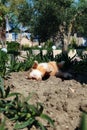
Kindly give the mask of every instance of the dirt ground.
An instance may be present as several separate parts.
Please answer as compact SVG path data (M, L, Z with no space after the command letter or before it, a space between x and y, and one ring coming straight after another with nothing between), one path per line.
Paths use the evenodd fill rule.
M34 104L37 102L40 102L44 104L44 113L48 115L54 120L55 130L78 130L79 123L81 115L82 114L81 109L86 110L87 110L87 75L74 75L74 78L69 80L63 80L59 78L54 77L50 77L46 80L39 81L31 80L26 79L26 72L13 72L15 73L11 73L10 78L9 78L5 81L6 85L10 85L11 87L11 91L14 92L18 92L22 93L25 97L29 95L30 93L34 92L34 93L30 100L31 103ZM54 130L54 128L45 122L44 122L47 129L48 130ZM8 122L9 130L13 130L13 127L10 122ZM36 130L35 128L31 128L31 130ZM26 128L23 130L27 130Z

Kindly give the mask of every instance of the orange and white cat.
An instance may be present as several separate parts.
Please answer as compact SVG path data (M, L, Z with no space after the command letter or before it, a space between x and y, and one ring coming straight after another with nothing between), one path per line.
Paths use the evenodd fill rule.
M51 61L47 63L48 62L42 63L38 63L38 61L34 61L34 63L32 67L29 71L28 73L28 77L26 78L30 79L41 80L46 76L53 76L66 78L71 77L71 74L60 71L60 70L63 66L65 62L63 61L57 64L55 61Z

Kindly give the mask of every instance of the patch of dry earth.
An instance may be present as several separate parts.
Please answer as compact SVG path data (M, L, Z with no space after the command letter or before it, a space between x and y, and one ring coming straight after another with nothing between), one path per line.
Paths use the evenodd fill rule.
M11 74L9 79L5 81L6 85L10 85L11 87L11 91L14 92L18 92L22 93L25 97L29 95L29 94L33 92L33 95L30 100L31 103L34 104L37 102L40 102L44 104L44 113L47 114L55 121L55 130L76 130L77 126L78 127L81 115L80 106L82 107L87 105L87 84L82 84L79 82L73 79L71 80L65 80L63 81L59 78L54 77L50 77L49 79L42 81L27 80L26 77L26 72L17 72ZM43 122L47 127L48 130L54 130L54 128L50 127L46 122ZM9 125L10 127L10 129L8 130L13 130L13 126ZM30 129L33 130L35 130L35 128ZM27 130L26 128L23 130Z

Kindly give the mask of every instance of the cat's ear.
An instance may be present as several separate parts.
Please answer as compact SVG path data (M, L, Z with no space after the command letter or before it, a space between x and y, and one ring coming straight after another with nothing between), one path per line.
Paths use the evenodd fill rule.
M32 67L34 69L36 69L38 65L38 61L34 61L34 63Z

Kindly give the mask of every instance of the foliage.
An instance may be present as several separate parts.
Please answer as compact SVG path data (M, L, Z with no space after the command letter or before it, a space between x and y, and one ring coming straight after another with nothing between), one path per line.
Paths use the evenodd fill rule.
M5 42L5 40L6 36L5 38L6 34L5 36L6 30L6 15L8 14L9 10L9 8L7 6L7 0L0 0L0 41L2 44L2 46Z
M77 49L77 55L81 58L83 54L84 49Z
M10 87L8 86L5 90L4 86L4 82L1 76L0 77L0 103L2 102L1 99L3 99L3 100L9 97L16 96L17 95L21 95L18 93L10 93ZM1 108L0 110L2 110ZM6 100L6 102L7 102L7 101ZM3 101L3 103L4 103L4 102ZM0 105L1 105L2 104L0 104Z
M40 122L39 121L38 119L37 121L37 117L39 117L46 120L54 126L53 120L47 115L43 113L43 105L41 103L37 103L36 107L35 105L31 105L28 101L30 99L30 95L26 98L25 98L19 93L10 93L10 87L9 87L6 89L4 89L3 81L0 77L0 99L1 97L0 102L0 112L4 114L6 116L12 121L15 121L14 129L22 129L26 127L30 128L34 125L36 128L40 128L42 130L46 130L46 127ZM7 97L9 97L11 96L14 97L10 99Z
M25 59L21 66L22 70L26 70L25 71L30 69L35 59L35 55L33 55L31 51L30 49L28 54L27 52L27 58L25 58Z
M30 49L29 45L22 45L21 48L22 50L26 51Z
M74 28L78 35L86 37L87 35L87 30L86 32L87 28L87 5L86 7L87 3L87 0L79 0L78 3L77 7L79 14L76 19L76 21L74 25Z
M45 43L44 48L45 49L49 50L52 49L53 44L54 45L53 41L49 40L48 39Z
M20 25L21 22L23 26L27 26L28 31L34 36L38 36L40 42L45 41L46 41L51 38L53 38L53 40L58 33L60 31L61 35L65 34L68 35L69 30L70 26L72 26L71 28L70 35L74 33L79 33L77 34L86 36L87 34L86 32L87 28L87 9L86 4L87 6L87 2L86 0L82 0L78 1L75 5L75 1L73 0L65 0L67 1L62 0L56 1L58 0L49 1L51 0L43 0L45 1L37 0L32 0L32 2L30 1L22 0L16 1L18 0L11 1L13 0L1 0L0 7L0 20L2 24L4 19L5 21L5 16L8 16L9 21L12 25L14 29L15 28L20 27L21 23ZM62 30L60 30L60 25L61 27L62 25L64 29ZM64 25L62 24L65 23Z
M52 48L48 48L47 53L46 55L43 55L42 51L43 51L42 47L41 49L38 48L40 52L38 55L34 55L32 52L32 47L31 49L30 47L29 52L27 52L27 57L24 58L26 59L22 62L17 61L19 60L14 60L11 62L10 63L9 68L8 66L9 72L11 72L26 71L30 69L32 66L35 60L36 60L40 63L41 62L46 62L54 60Z
M76 42L76 38L73 37L70 44L72 48L76 48L77 46Z
M67 19L69 21L71 17L69 17L68 18L68 13L69 15L70 16L70 13L68 12L72 11L68 9L73 7L71 7L72 3L72 0L62 1L63 0L58 1L54 0L53 1L47 0L49 1L44 0L46 1L41 1L33 0L34 2L33 1L34 5L34 11L37 13L34 13L34 17L33 22L34 22L33 26L33 30L34 34L35 35L39 36L39 38L41 41L42 42L47 40L53 37L55 37L56 34L59 30L59 26L62 25L63 22L65 21L67 24Z
M54 57L53 54L52 48L50 49L49 47L46 54L44 56L43 54L43 50L41 47L40 52L38 55L33 55L32 53L32 49L29 49L29 53L27 53L27 58L25 58L24 62L19 62L15 60L14 63L13 61L11 65L10 63L9 71L12 72L25 71L29 70L32 66L35 60L37 60L39 63L42 62L56 61L57 63L62 61L66 61L65 62L63 69L64 70L66 70L71 67L74 72L78 73L82 71L82 72L86 72L87 64L87 56L86 54L84 55L83 56L81 52L81 55L79 55L82 60L80 61L78 61L74 59L76 55L71 58L69 57L67 53L63 53L59 54Z
M67 70L67 69L71 68L72 72L80 74L78 73L86 73L87 71L87 54L82 54L82 49L78 51L81 51L78 53L77 51L78 56L81 60L80 61L76 60L75 56L77 55L75 55L71 58L69 57L67 53L62 53L58 55L56 55L54 59L57 63L62 61L66 61L65 62L63 69L63 70Z
M29 69L32 65L34 61L35 57L34 55L33 57L31 50L28 50L31 52L28 53L27 51L27 59L25 56L25 60L21 62L19 61L17 57L16 58L14 61L12 57L10 58L12 59L8 67L8 71L11 72L16 72L29 70Z
M5 5L4 7L5 2L6 4L6 0L4 1L5 0L1 0L0 3L0 26L2 26L5 19L5 14L6 14L8 10Z
M66 70L69 68L73 65L73 60L74 56L71 58L69 57L67 53L62 53L60 54L55 56L55 60L57 63L63 61L65 61L64 67L61 69Z
M7 42L7 47L8 53L18 55L18 52L20 48L20 44L16 42L12 41L14 42Z
M48 40L58 29L58 21L56 13L56 8L54 2L48 1L48 2L45 0L44 2L42 1L34 1L34 6L35 6L34 8L37 13L33 15L36 15L34 16L35 20L33 19L34 20L34 24L33 28L34 30L34 34L35 36L39 36L39 38L42 42ZM38 22L35 22L36 21Z
M26 71L30 69L35 59L35 56L32 57L28 56L26 57L28 58L24 58L26 59L22 62L18 62L20 61L14 60L14 61L10 63L9 68L9 72L13 72Z
M29 26L31 18L32 12L32 8L30 4L28 4L25 0L25 2L21 7L21 8L17 10L19 10L19 14L18 19L24 26ZM26 19L26 20L25 21L25 19Z
M17 62L17 60L12 60L14 61L10 62L10 64L8 68L8 72L18 72L24 70L22 69L23 67L23 63L21 62Z
M74 63L72 67L73 71L77 73L86 73L87 71L87 54L83 54L85 55L81 55L81 59L83 60L79 61L74 61Z
M7 47L8 53L10 57L10 63L13 67L16 62L16 56L17 56L21 53L19 52L20 46L20 44L16 42L7 42Z
M5 121L7 120L4 119L0 121L0 130L7 130L5 127Z
M5 76L6 72L7 65L8 59L7 53L4 52L0 50L0 76Z

